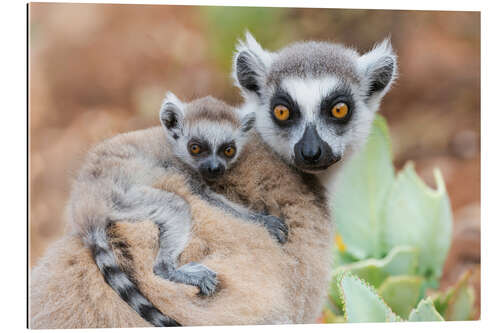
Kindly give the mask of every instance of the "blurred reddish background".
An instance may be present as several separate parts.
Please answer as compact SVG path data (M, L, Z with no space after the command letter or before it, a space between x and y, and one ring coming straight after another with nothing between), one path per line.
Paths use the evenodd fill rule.
M230 79L230 65L236 39L248 28L265 48L274 50L294 41L306 39L330 40L354 46L363 53L375 43L390 35L400 63L400 78L382 104L381 112L388 120L392 138L395 162L398 169L408 160L415 160L418 173L432 186L432 168L439 167L443 173L451 200L455 223L452 247L445 268L441 288L447 288L465 270L471 267L479 305L480 229L480 14L476 12L452 12L320 9L172 6L162 5L30 4L30 192L30 265L35 264L49 244L64 233L63 215L71 178L78 168L87 149L93 144L116 133L157 125L157 109L166 90L173 90L180 98L189 99L209 94L236 104L242 100Z

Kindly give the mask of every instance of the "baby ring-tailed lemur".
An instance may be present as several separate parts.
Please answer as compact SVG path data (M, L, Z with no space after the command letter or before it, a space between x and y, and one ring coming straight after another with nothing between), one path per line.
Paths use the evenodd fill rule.
M180 196L153 187L169 168L185 174L192 191L208 202L239 218L262 224L281 243L286 241L288 229L283 221L276 217L253 212L210 190L206 183L218 178L235 163L245 143L247 133L254 125L254 114L248 114L240 120L232 107L211 97L206 97L184 104L173 93L168 93L160 109L160 118L162 126L119 135L103 142L91 150L79 174L74 182L68 208L71 224L91 250L95 261L108 284L141 316L155 326L170 326L179 325L176 321L164 315L146 299L130 277L118 265L107 238L106 229L113 221L125 220L132 221L151 220L159 227L159 249L154 268L155 274L172 281L197 286L203 295L211 295L215 290L217 283L216 273L200 263L192 262L177 268L177 260L188 242L192 223L189 206Z

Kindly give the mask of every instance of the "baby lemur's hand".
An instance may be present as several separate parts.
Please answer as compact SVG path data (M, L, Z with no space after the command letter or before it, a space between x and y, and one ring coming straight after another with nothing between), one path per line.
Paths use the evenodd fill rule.
M257 218L260 223L264 226L273 237L277 239L280 244L287 242L288 238L288 227L286 223L280 218L271 215L257 214Z
M176 269L171 265L161 260L157 263L156 263L153 270L155 274L163 278L171 281L190 285L198 287L200 290L200 295L209 296L215 293L218 283L217 274L213 271L204 265L199 263L193 262L188 263Z

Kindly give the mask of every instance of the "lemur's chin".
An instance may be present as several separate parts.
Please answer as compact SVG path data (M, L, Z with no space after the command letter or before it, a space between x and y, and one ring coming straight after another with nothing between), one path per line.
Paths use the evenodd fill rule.
M308 163L301 158L294 158L294 166L303 172L313 174L319 174L324 172L329 169L334 165L341 160L341 156L331 155L331 157L327 159L322 161L318 161L317 163Z
M333 164L322 166L315 166L317 167L311 166L306 167L304 166L298 167L300 170L306 173L315 174L320 174L324 172L330 168L334 163Z

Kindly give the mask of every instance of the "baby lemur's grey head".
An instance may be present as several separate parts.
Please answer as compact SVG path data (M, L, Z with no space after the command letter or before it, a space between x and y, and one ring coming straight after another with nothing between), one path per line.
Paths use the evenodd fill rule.
M397 74L396 56L393 51L389 40L385 40L363 55L341 45L324 42L303 42L292 44L276 52L265 51L248 32L245 40L239 43L233 62L233 76L246 101L241 112L256 111L256 123L255 127L266 143L289 163L306 172L316 173L326 169L341 159L345 153L351 151L362 144L369 133L372 121L382 98L389 89Z
M221 176L237 159L246 141L247 134L254 124L255 117L253 113L249 113L240 120L238 113L230 106L221 101L211 97L206 97L185 103L179 100L173 93L169 92L164 100L160 110L160 119L168 140L176 157L201 174L205 180L211 181Z

